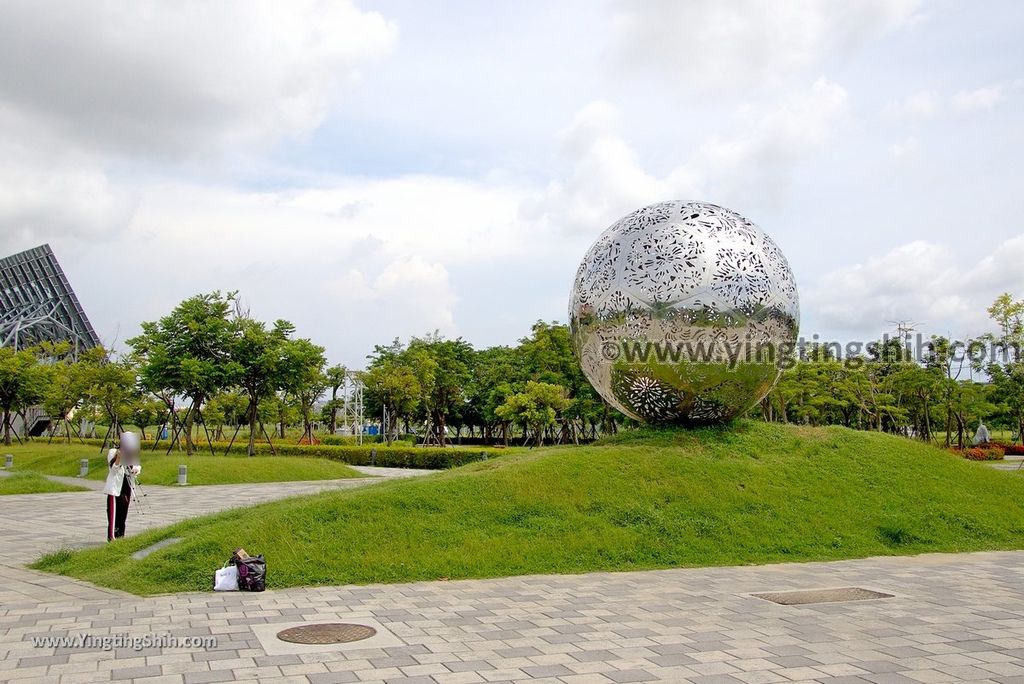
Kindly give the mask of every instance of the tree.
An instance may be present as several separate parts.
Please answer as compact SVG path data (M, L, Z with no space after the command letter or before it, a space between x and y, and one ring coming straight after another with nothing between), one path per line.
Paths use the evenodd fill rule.
M303 421L303 436L300 441L312 444L314 440L312 425L312 408L324 393L330 381L324 370L326 363L323 347L314 344L308 339L288 340L284 345L282 383L282 389L294 399Z
M384 436L386 442L389 446L397 437L399 419L407 418L413 415L418 406L423 390L416 372L397 357L387 357L372 365L363 377L368 401L379 405L390 417Z
M224 392L207 400L207 407L204 413L204 418L215 426L215 440L223 439L223 425L239 426L245 422L247 402L246 397L235 392ZM236 430L233 436L238 434Z
M64 358L53 363L50 367L46 384L41 401L44 411L50 416L52 423L50 434L51 439L60 427L64 427L64 435L67 442L71 442L71 432L70 417L75 408L79 406L84 397L84 390L80 365Z
M339 364L330 367L325 371L327 379L327 385L331 392L331 398L325 407L328 413L329 432L333 435L337 430L337 414L341 404L338 398L338 393L345 382L348 372L345 366Z
M85 404L109 422L108 436L115 440L122 430L123 420L130 411L131 405L139 399L141 394L137 382L137 372L129 360L114 361L110 360L105 350L99 347L84 352L79 358L78 367Z
M419 379L422 390L423 406L428 426L427 439L434 438L441 447L446 445L446 425L462 407L472 375L473 350L471 345L460 338L453 340L445 340L435 334L424 338L414 338L405 353L409 357L411 365L420 367Z
M997 348L1002 352L990 359L985 369L991 379L994 390L993 397L999 404L1002 411L1015 434L1024 442L1024 360L1021 356L1021 348L1024 341L1024 301L1015 301L1009 293L1002 293L987 311L1000 328L999 336L988 336L989 341L993 343L993 352Z
M481 424L484 437L493 439L499 435L506 445L509 440L508 428L509 422L498 415L495 410L503 404L508 397L523 389L530 376L521 357L515 349L502 346L477 351L473 367L473 375L467 391L467 399Z
M193 454L192 425L205 400L232 385L238 373L238 365L234 363L230 352L237 329L230 317L235 294L216 291L209 294L197 295L183 301L168 315L154 322L142 323L142 334L127 341L141 361L140 375L142 387L157 394L163 391L185 396L192 405L186 416L184 429L187 454Z
M560 414L561 431L559 442L577 442L579 434L588 422L591 426L591 431L596 433L596 424L604 419L614 420L607 404L603 401L583 374L579 361L573 350L572 338L568 326L554 322L537 321L531 328L531 336L520 341L516 354L520 361L518 365L528 374L527 379L559 385L566 389L569 404Z
M249 428L248 455L255 455L254 443L261 402L270 398L285 384L284 374L289 370L286 361L286 347L295 326L285 320L278 320L269 328L262 322L247 318L238 318L236 334L232 338L230 352L232 363L239 369L236 377L238 386L243 389L248 400L247 414Z
M11 445L12 412L39 399L44 394L46 384L45 369L40 366L34 353L28 350L17 351L9 347L0 347L0 407L3 413L3 444Z
M260 422L275 424L274 432L275 438L285 439L287 434L287 428L297 422L301 416L297 404L292 397L283 391L278 391L260 401L259 409Z
M164 416L164 403L159 400L140 393L140 395L133 401L129 407L128 418L129 422L137 426L143 439L147 438L146 431L146 427L150 425L156 425Z
M931 441L933 430L933 410L938 402L943 376L938 369L928 365L920 366L914 363L907 363L893 374L892 381L893 392L897 398L897 402L906 417L906 428L915 436L925 441Z
M529 381L524 392L511 395L497 410L498 415L508 421L522 424L528 430L533 432L536 446L542 446L545 429L555 424L559 414L568 404L565 388L555 384Z
M991 318L996 322L1000 329L999 340L1011 344L1019 341L1024 330L1024 301L1015 301L1010 293L1004 292L995 299L993 303L987 310Z

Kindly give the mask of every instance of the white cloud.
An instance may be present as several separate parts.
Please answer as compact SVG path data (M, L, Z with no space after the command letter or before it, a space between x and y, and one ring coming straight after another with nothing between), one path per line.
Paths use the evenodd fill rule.
M901 158L911 156L916 152L920 145L919 140L914 136L909 136L900 142L890 145L889 150L892 155L897 158Z
M358 67L367 60L387 53L395 43L398 29L377 13L360 11L350 2L235 0L217 3L140 1L136 2L66 3L43 12L34 1L5 2L0 34L0 99L50 125L60 137L106 150L171 156L206 156L232 142L269 142L283 135L304 135L321 123L339 86L358 76Z
M964 111L984 111L991 110L1005 99L1007 86L1004 84L992 85L971 90L960 90L953 98L953 102L957 109Z
M776 103L761 107L747 106L740 109L735 118L734 134L712 137L700 149L695 163L709 177L708 188L716 197L772 199L779 201L793 168L804 157L819 149L828 142L834 128L848 117L848 94L841 85L819 78L809 91L789 96Z
M307 0L285 4L263 1L196 2L70 3L43 12L35 2L5 2L0 29L0 200L0 247L12 248L65 238L95 239L125 231L149 181L144 177L169 159L211 164L214 174L223 155L246 155L282 138L306 135L321 124L340 88L357 76L360 65L391 50L397 39L397 27L377 13L360 11L348 0L327 3Z
M968 111L988 111L1005 101L1009 92L1020 87L1024 82L1019 80L991 85L974 89L963 89L951 96L943 95L931 90L916 92L902 99L893 101L886 105L884 112L889 115L910 120L928 119L951 110Z
M515 185L427 175L416 175L383 179L331 178L320 179L320 187L307 187L280 194L280 200L288 207L320 217L332 225L332 239L359 239L376 244L379 251L396 256L420 255L430 259L443 259L448 263L519 253L529 246L529 237L517 217L518 204L525 191Z
M915 241L868 260L833 272L820 280L804 297L807 308L814 311L818 321L829 327L878 333L890 320L912 320L931 324L967 313L970 307L966 300L949 299L935 296L946 289L953 257L948 248L923 241Z
M934 91L921 91L910 95L903 99L889 103L886 107L886 112L891 115L911 119L923 119L932 117L937 113L940 107L940 96Z
M919 0L863 0L856 2L841 0L790 0L786 2L763 2L759 0L692 0L685 2L674 0L659 0L646 2L619 2L616 20L617 37L616 56L634 71L656 69L675 83L711 90L730 90L765 84L777 84L788 76L813 66L832 54L849 52L892 29L909 24L916 16Z
M657 178L647 172L639 165L634 151L617 134L619 111L608 102L598 101L589 104L578 113L573 122L562 134L562 154L572 167L565 177L552 180L544 192L524 202L522 212L524 219L542 221L558 230L569 232L591 233L601 230L618 217L648 203L669 198L698 195L693 177L681 167L664 178Z
M16 112L11 111L0 102L0 250L42 242L55 236L68 236L93 240L122 230L134 207L134 192L112 179L105 170L102 158L55 140Z
M25 162L25 156L12 151L0 140L0 250L14 248L19 245L40 243L59 235L93 239L115 233L124 226L134 206L132 194L115 184L94 164L76 162L74 153L48 167Z
M1019 297L1024 297L1024 277L1018 266L1024 258L1024 234L1003 242L978 261L965 263L957 251L945 245L919 240L895 248L883 254L837 270L821 278L801 296L806 310L813 312L815 322L827 330L839 330L869 338L891 327L889 321L911 320L917 324L918 331L926 334L976 335L991 329L985 310L999 293L1009 291Z
M420 257L414 256L398 259L389 263L371 280L362 270L354 269L337 278L327 281L325 288L332 298L330 308L353 321L364 321L370 318L378 318L385 321L401 321L401 328L411 334L421 334L437 330L448 337L458 335L454 309L457 299L450 282L447 269L441 264L428 262Z
M295 321L300 334L311 335L335 354L344 349L347 363L361 364L363 354L381 341L438 330L452 336L460 331L457 290L449 275L452 266L503 265L526 262L538 244L557 250L551 237L539 243L530 225L515 219L522 192L515 188L442 177L414 176L385 179L320 178L322 186L261 192L191 183L153 182L137 186L137 206L124 230L95 236L57 237L53 245L103 338L130 338L141 321L154 319L186 297L201 291L239 289L256 316L270 320L280 317Z
M1024 262L1024 234L1005 241L983 258L966 273L964 278L965 286L976 291L998 294L1005 291L1011 291L1019 298L1024 298L1024 273L1021 273L1020 264Z
M728 133L712 136L689 154L689 160L660 177L643 169L634 150L618 134L619 111L607 101L592 102L582 109L561 136L563 156L570 166L568 172L551 181L545 191L527 199L522 206L522 216L568 233L594 233L621 216L648 203L669 199L708 199L725 202L742 196L748 203L754 198L777 202L791 172L801 159L828 142L833 128L847 116L847 92L840 86L821 78L808 90L765 105L742 105L735 114Z

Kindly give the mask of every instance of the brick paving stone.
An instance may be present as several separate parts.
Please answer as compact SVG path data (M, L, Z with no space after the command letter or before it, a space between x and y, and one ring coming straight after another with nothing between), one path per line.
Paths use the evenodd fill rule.
M808 681L854 684L974 682L1024 682L1024 551L875 558L839 562L418 583L356 587L318 587L268 591L257 595L194 593L142 598L28 570L24 565L55 546L95 541L103 531L79 522L96 518L97 494L90 492L0 497L0 544L6 553L0 564L0 681L86 682L119 679L187 684L239 680L267 682L392 682L447 684L524 681L573 684L643 681L762 684ZM268 656L250 624L347 620L376 619L405 645ZM215 510L335 486L288 483L284 485L243 485L212 488L148 488L151 515L129 518L129 533ZM217 635L216 649L133 649L32 648L32 636L123 634ZM752 592L862 585L895 594L890 600L783 607L749 596Z
M742 680L736 678L730 675L722 674L717 674L713 675L701 675L693 677L689 680L694 684L741 684Z
M535 665L521 668L528 676L535 679L574 674L571 670L562 665Z
M616 683L622 684L636 682L641 682L654 681L655 677L645 670L639 669L628 669L630 670L614 671L603 674Z
M234 675L231 670L215 670L213 671L185 673L184 680L186 684L207 684L211 682L233 681Z
M306 679L313 684L346 684L359 681L359 677L352 672L329 672L327 673L316 673L306 675ZM408 681L408 679L403 679L403 681Z

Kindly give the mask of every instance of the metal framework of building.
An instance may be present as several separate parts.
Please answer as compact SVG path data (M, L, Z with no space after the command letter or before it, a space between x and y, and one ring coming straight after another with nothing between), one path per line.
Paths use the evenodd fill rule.
M364 386L358 374L352 370L345 374L345 380L340 389L339 395L342 400L339 423L342 434L356 436L359 444L362 444L364 424L364 407L363 392Z
M52 250L47 243L4 258L0 259L0 346L10 346L17 349L26 348L44 341L57 342L66 341L70 343L74 354L99 345L100 340L84 312Z

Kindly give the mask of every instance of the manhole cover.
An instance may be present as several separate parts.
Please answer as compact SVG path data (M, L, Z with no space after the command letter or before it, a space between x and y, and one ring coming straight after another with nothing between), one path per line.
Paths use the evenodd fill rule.
M755 597L767 600L782 605L798 605L835 602L857 601L875 599L890 598L894 595L866 589L854 587L832 589L802 590L751 594Z
M375 628L358 624L336 623L304 625L283 630L277 633L277 638L283 641L301 644L322 644L345 643L358 641L373 637L377 633Z

